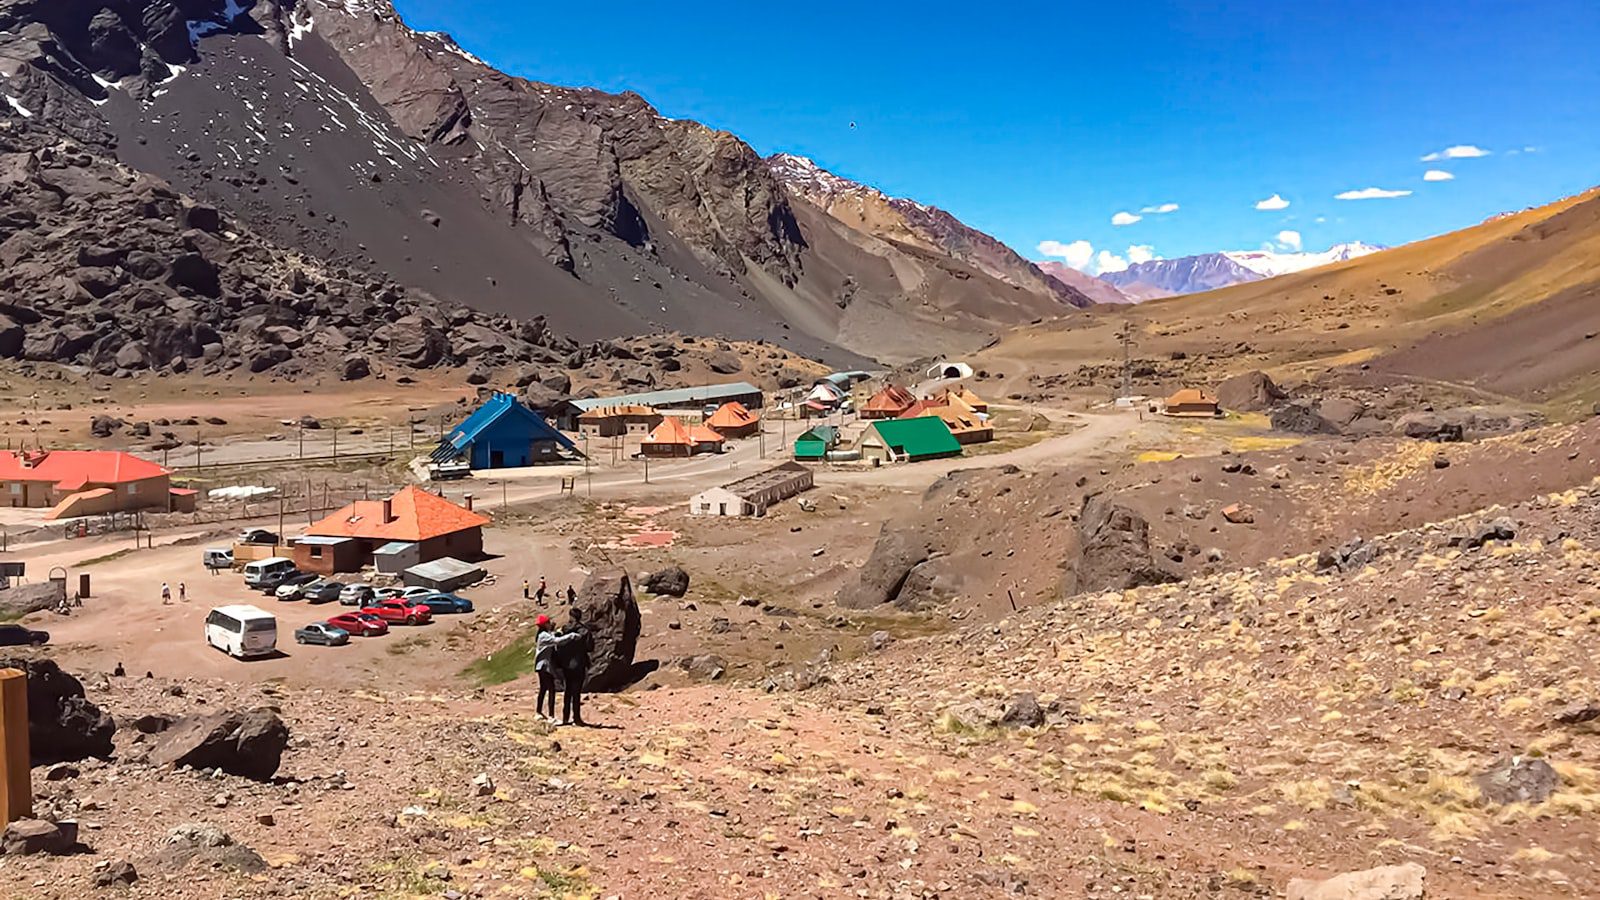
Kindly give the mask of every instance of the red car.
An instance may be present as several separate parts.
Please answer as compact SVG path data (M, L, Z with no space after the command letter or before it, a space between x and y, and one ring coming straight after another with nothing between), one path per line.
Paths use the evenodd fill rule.
M432 610L427 605L414 605L397 598L393 598L365 606L362 611L376 614L389 624L419 625L431 621Z
M365 611L352 611L328 618L327 623L343 630L354 636L376 636L386 634L389 629L387 622L381 616Z

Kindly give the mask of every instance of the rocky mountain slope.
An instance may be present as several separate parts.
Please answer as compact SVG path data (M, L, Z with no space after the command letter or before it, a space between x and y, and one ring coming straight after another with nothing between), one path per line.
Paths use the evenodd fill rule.
M1047 276L1038 265L1028 262L995 238L968 226L944 210L906 198L890 197L876 189L831 173L807 158L790 154L778 154L766 159L769 170L792 195L797 196L851 227L886 240L948 256L969 265L1005 283L1036 295L1051 296L1065 304L1081 307L1096 301L1075 285Z
M1143 300L1201 292L1262 279L1266 276L1247 267L1223 253L1218 252L1171 259L1153 260L1134 264L1121 271L1103 273L1097 276L1130 296Z
M1041 261L1036 264L1041 271L1054 280L1080 291L1096 303L1103 304L1119 304L1137 302L1136 298L1127 295L1109 282L1078 270L1063 262L1057 261Z
M666 330L780 340L798 351L851 362L867 355L916 356L1067 308L1054 294L1027 295L949 256L929 256L908 267L878 251L873 239L792 202L756 154L733 135L660 115L637 95L564 88L507 77L460 50L446 35L413 32L386 2L363 0L64 0L6 0L0 4L0 65L11 119L49 125L226 212L273 243L354 271L377 272L448 302L523 319L544 315L555 329L584 339Z

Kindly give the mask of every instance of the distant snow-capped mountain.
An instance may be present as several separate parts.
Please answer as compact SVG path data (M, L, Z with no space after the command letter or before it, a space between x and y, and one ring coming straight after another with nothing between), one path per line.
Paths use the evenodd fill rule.
M1126 296L1137 301L1206 291L1302 271L1375 253L1386 248L1362 242L1339 243L1322 252L1231 251L1207 253L1170 259L1160 259L1134 264L1121 271L1100 273L1098 278L1113 285Z
M1383 250L1384 247L1357 241L1337 244L1322 252L1303 252L1285 253L1262 250L1224 252L1225 256L1242 266L1263 276L1272 277L1353 259Z

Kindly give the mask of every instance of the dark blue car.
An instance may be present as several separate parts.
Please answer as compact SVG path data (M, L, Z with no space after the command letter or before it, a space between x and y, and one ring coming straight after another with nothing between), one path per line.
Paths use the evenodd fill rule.
M427 606L435 614L469 613L473 611L474 607L471 601L453 594L442 592L418 596L408 600L414 604Z

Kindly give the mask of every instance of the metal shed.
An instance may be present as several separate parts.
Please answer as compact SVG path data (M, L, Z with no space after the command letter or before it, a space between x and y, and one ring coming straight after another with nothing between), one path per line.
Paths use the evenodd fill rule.
M419 546L416 542L394 541L384 544L373 551L373 562L377 573L400 576L408 569L419 564L421 556Z
M404 585L425 587L439 591L453 591L481 580L485 577L485 570L480 566L449 557L445 557L407 568L402 575Z

